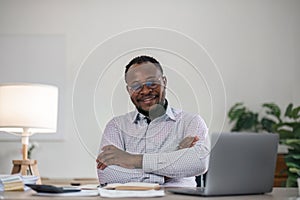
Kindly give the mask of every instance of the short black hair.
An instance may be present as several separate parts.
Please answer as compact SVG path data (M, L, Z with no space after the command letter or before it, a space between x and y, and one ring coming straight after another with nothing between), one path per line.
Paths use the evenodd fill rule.
M125 78L126 80L126 75L130 67L135 64L140 64L148 62L153 63L161 72L163 75L163 70L159 62L154 58L149 56L143 55L142 56L138 56L134 58L126 65L125 70Z

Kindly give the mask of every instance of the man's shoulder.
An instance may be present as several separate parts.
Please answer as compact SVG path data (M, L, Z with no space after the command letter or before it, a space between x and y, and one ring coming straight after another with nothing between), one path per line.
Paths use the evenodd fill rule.
M171 109L173 113L176 118L189 119L196 118L194 117L199 117L201 118L199 114L197 113L190 112L180 109L176 109L178 108L171 107Z
M176 110L177 114L176 116L176 120L178 120L178 122L182 123L186 126L192 126L190 125L197 127L197 126L201 126L202 128L207 129L207 128L206 124L204 120L200 115L199 113L195 113L182 110Z
M132 111L130 112L114 116L111 120L112 121L118 121L116 122L123 121L134 121L137 113L136 111Z
M117 115L113 117L107 122L106 127L113 127L119 129L125 130L129 128L134 121L133 116L134 116L134 112L128 112L130 113L120 114L122 115Z

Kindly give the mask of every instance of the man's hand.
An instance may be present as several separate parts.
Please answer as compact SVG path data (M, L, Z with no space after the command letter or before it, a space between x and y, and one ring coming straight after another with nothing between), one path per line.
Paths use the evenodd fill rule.
M197 136L188 136L184 138L179 144L178 149L181 149L193 147L196 143L198 140L199 142L199 137Z
M119 149L113 145L109 145L102 148L102 152L98 155L96 162L98 163L97 168L102 170L106 168L107 166L112 165L117 165L122 167L131 169L136 168L141 168L142 166L142 155L134 155Z

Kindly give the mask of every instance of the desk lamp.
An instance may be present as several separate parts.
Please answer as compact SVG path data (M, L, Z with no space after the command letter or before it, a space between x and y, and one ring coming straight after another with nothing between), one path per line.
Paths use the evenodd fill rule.
M35 175L39 177L37 183L41 183L36 160L29 160L27 156L29 137L35 133L50 133L56 132L57 120L58 98L58 88L54 86L28 83L17 83L15 84L0 84L0 131L7 132L16 135L21 136L22 146L22 160L13 160L13 165L12 174L19 173L23 175Z

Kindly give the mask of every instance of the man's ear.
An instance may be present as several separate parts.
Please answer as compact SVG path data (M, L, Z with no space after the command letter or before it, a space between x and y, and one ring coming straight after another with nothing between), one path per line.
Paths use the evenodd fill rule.
M163 76L163 81L165 88L167 84L167 80L166 76Z

